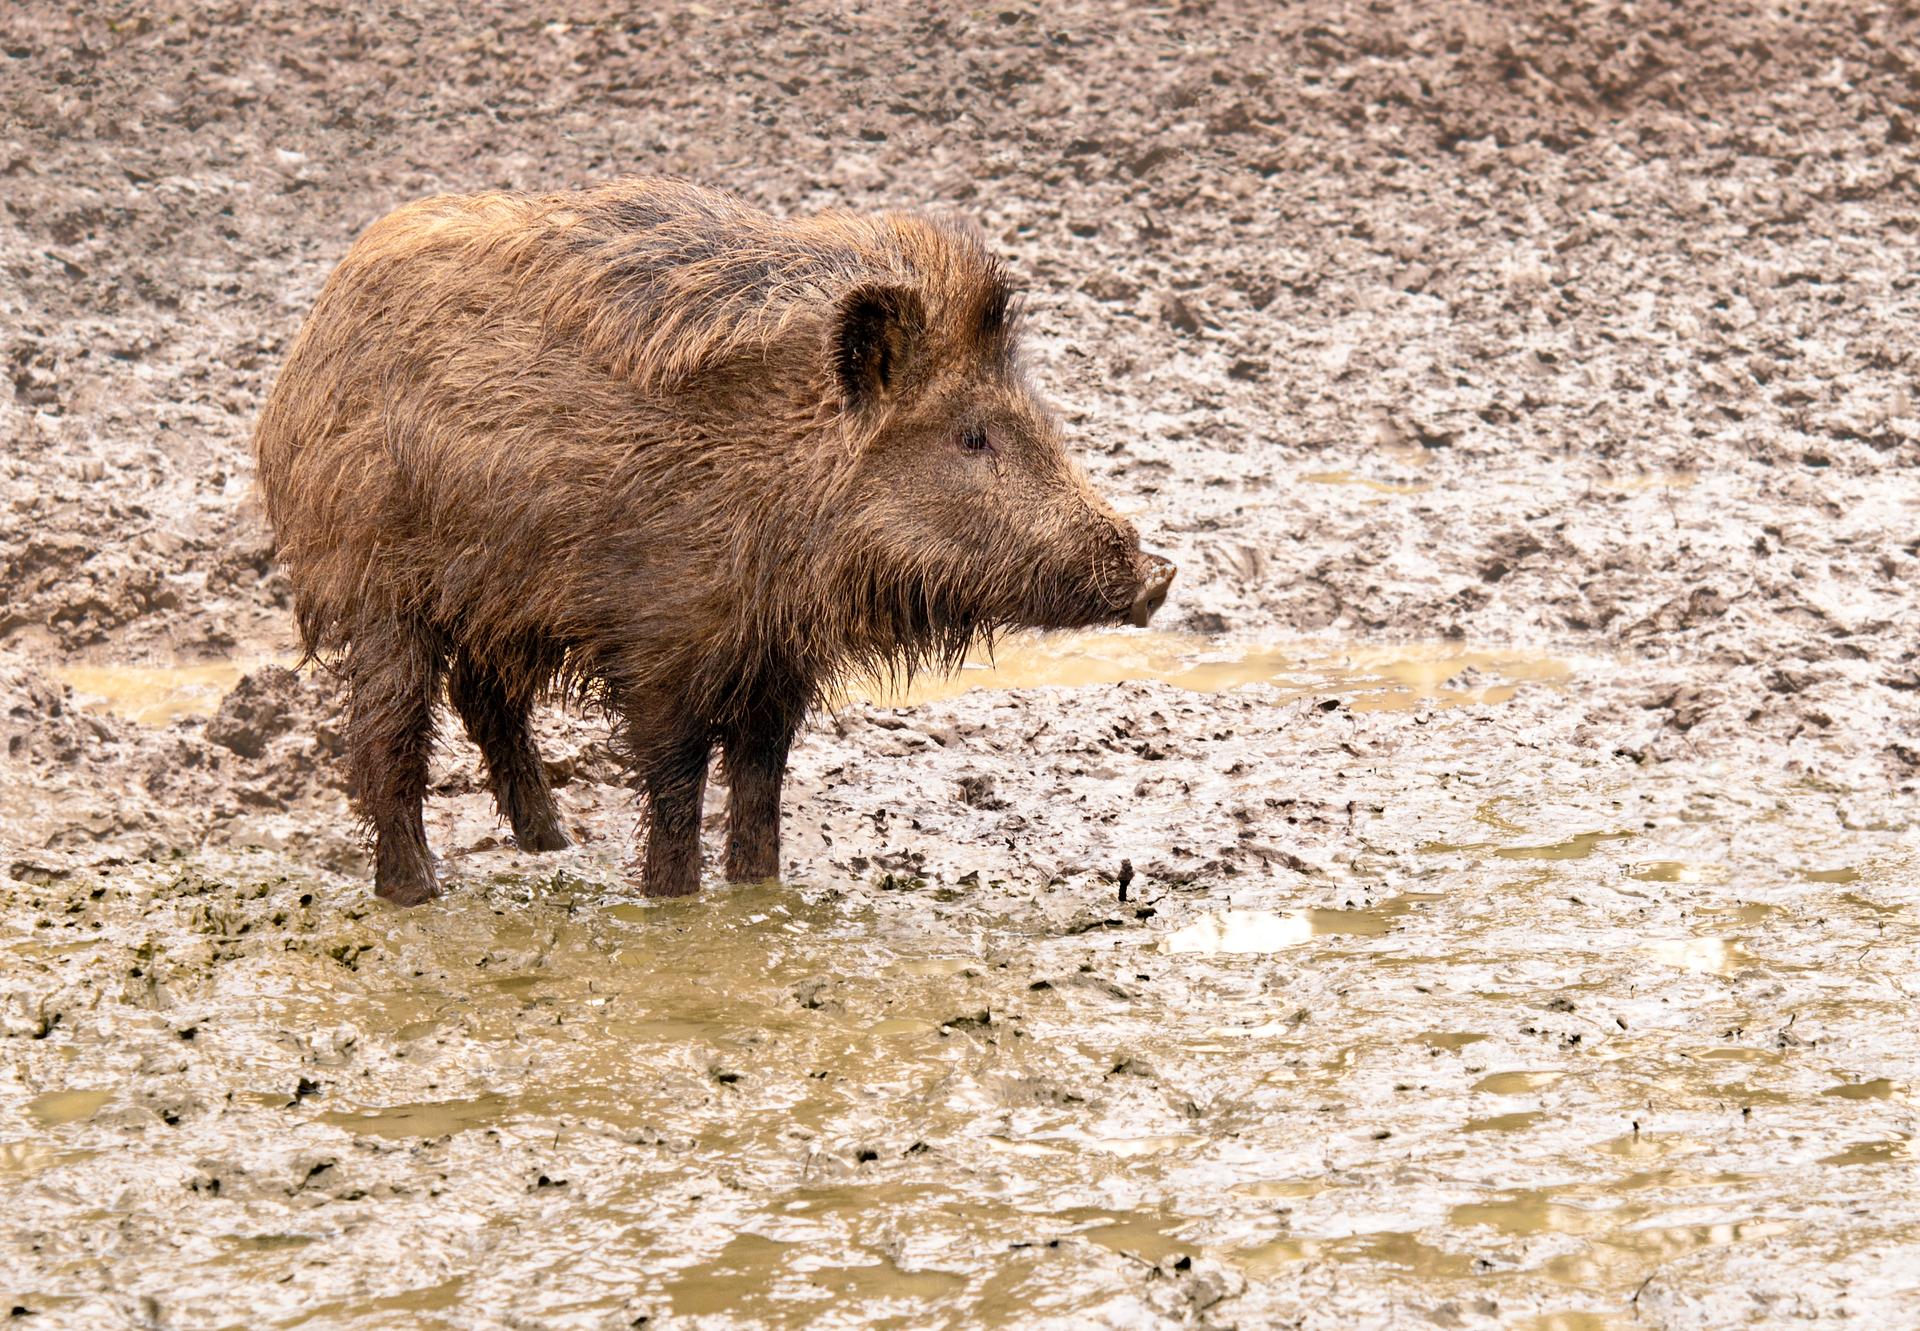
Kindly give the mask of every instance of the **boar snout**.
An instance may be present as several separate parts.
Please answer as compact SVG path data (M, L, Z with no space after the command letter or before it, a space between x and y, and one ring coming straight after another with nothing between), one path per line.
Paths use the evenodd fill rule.
M1130 620L1135 627L1146 627L1152 616L1166 601L1169 589L1177 572L1177 567L1170 561L1161 556L1143 553L1139 557L1140 571L1140 587L1132 602Z

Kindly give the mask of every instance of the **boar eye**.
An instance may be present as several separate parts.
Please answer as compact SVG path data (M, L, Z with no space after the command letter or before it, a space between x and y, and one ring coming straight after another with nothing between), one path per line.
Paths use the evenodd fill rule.
M992 453L993 447L984 429L973 428L964 431L960 434L958 442L963 452L974 454Z

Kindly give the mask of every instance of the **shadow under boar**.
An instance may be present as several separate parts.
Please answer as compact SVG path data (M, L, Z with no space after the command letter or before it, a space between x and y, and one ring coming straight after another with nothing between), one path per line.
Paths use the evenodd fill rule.
M308 656L337 660L347 686L350 787L374 834L377 894L415 904L439 892L421 815L440 688L483 753L492 791L521 848L545 852L567 844L528 720L532 702L552 688L595 696L609 709L649 810L643 887L652 895L690 895L699 888L699 820L711 749L720 744L730 789L727 876L739 882L778 875L780 790L790 746L807 711L849 675L955 667L969 647L1015 625L1061 629L1150 618L1175 573L1093 490L1062 449L1059 422L1022 376L1009 278L973 228L910 213L837 213L778 220L728 195L677 182L639 178L571 194L441 196L400 208L365 232L329 279L275 384L256 430L257 472Z

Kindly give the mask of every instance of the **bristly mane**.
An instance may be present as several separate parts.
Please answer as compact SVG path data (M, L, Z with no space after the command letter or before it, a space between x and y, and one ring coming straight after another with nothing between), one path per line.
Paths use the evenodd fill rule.
M624 181L560 200L494 196L521 216L522 230L507 243L492 247L492 257L514 271L522 289L548 292L543 314L551 334L577 340L585 352L641 391L671 392L706 371L798 341L815 347L840 296L860 285L896 286L919 293L931 325L973 330L979 354L1010 354L1017 334L1018 302L1004 265L970 224L914 214L830 212L794 220L776 219L723 194L682 182Z

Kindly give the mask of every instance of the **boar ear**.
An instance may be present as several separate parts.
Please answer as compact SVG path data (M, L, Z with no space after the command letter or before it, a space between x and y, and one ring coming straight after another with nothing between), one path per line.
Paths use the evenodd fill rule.
M917 293L906 287L866 283L850 291L840 302L832 352L834 370L848 405L857 408L872 404L896 390L910 361L923 324L923 307Z
M1003 266L996 260L982 289L978 307L978 328L980 340L984 347L1005 349L1010 346L1019 328L1023 311L1020 296L1015 290Z

